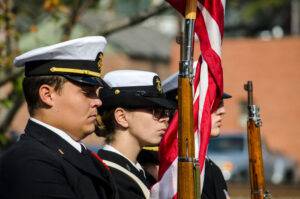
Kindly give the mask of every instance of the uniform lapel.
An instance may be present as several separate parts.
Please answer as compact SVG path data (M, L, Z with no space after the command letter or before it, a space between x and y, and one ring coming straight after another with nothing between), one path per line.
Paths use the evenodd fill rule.
M30 120L29 121L25 129L25 134L29 136L31 136L38 140L49 148L55 153L59 156L60 156L70 163L83 172L88 173L88 174L100 179L105 180L100 174L100 171L96 169L96 168L93 162L89 157L82 154L67 142L50 130Z

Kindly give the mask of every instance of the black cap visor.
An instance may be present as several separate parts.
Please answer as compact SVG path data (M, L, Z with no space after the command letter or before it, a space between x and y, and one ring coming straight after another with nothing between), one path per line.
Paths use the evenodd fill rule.
M169 109L176 109L177 105L176 107L176 103L170 100L163 98L157 98L149 97L145 97L145 99L151 102L158 107L161 107Z
M107 84L104 84L104 81L99 77L83 76L64 75L63 76L70 80L77 82L81 84L85 84L93 86L98 86L103 87Z
M224 92L222 98L223 99L228 99L233 97L227 93Z
M164 98L154 97L135 96L131 96L125 95L117 97L113 95L108 95L110 96L100 97L103 103L99 110L107 110L118 107L131 108L149 108L160 107L168 109L175 109L177 104L170 100Z

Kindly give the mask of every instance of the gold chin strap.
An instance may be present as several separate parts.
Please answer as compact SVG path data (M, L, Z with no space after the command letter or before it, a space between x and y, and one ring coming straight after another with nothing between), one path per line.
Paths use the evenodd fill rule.
M85 70L79 69L67 68L57 67L54 67L50 68L50 71L53 72L61 73L65 73L80 74L87 75L95 77L99 77L101 76L100 73L94 72L95 71Z

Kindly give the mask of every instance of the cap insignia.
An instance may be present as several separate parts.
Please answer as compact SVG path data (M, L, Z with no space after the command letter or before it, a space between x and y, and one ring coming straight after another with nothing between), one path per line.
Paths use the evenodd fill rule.
M98 56L98 60L97 65L100 73L101 75L101 71L103 66L103 53L100 52Z
M120 90L118 89L117 88L114 92L116 96L117 95L120 94Z
M162 87L161 82L158 76L155 76L154 79L154 83L156 87L160 94L161 92L162 94Z

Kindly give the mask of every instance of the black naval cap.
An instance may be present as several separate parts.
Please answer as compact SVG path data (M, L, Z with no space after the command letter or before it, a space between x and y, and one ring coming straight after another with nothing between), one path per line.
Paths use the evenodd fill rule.
M162 88L160 79L156 73L146 71L136 70L118 70L107 73L103 78L105 82L109 88L105 89L101 92L100 97L103 103L100 110L108 110L112 108L118 107L131 108L157 108L176 109L176 104L172 100L168 100L165 95Z
M167 79L162 82L162 86L168 99L170 99L176 102L177 102L178 98L177 90L178 86L178 71L177 73L170 75ZM223 99L228 99L233 97L229 94L224 92L222 98Z
M14 63L15 67L25 67L25 77L57 75L63 76L70 80L86 84L103 86L103 81L100 76L101 75L103 52L106 45L106 39L101 36L88 36L48 46L35 49L25 53L15 58Z

